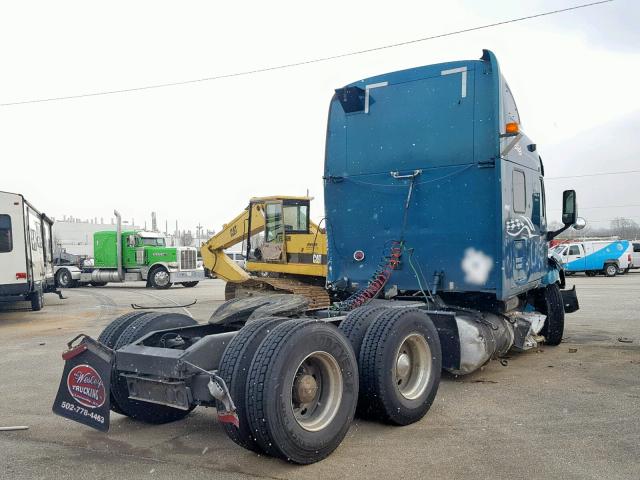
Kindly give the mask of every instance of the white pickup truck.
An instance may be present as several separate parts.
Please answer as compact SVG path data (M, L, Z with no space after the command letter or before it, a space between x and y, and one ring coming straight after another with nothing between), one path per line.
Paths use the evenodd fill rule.
M613 240L601 241L588 241L567 243L556 246L554 250L562 259L563 265L566 273L570 274L583 271L587 276L594 276L601 273L609 277L626 273L632 265L632 253L631 242L624 240Z

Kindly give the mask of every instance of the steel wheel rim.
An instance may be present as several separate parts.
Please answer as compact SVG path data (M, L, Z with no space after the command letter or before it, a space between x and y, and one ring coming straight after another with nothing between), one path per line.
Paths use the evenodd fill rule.
M613 274L617 273L617 267L611 265L607 267L607 270L609 274Z
M68 285L70 282L70 273L66 271L63 271L60 276L62 281L61 282L62 286L68 286Z
M423 335L417 333L413 333L406 336L402 341L396 353L393 369L393 376L396 387L401 395L408 400L414 400L423 395L427 388L431 374L431 350L426 340Z
M166 271L162 270L157 272L154 275L154 280L156 284L160 286L164 286L168 285L169 281L169 275Z
M319 431L327 427L335 417L339 409L343 393L343 383L342 372L336 358L327 352L317 351L306 356L297 368L291 383L291 406L296 422L304 429L312 432Z

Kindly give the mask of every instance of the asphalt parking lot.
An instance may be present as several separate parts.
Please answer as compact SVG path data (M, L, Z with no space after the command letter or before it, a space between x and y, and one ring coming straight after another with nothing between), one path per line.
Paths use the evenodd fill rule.
M29 430L0 433L0 477L9 479L124 478L295 478L306 479L331 478L487 478L640 479L640 271L613 278L573 276L568 282L576 285L582 310L567 316L564 344L510 356L504 366L495 360L473 375L457 378L445 374L435 403L423 421L401 428L356 420L341 446L327 460L303 468L242 450L227 438L217 423L215 409L197 409L184 421L162 426L143 425L113 413L111 430L107 435L55 416L50 411L63 366L60 355L67 341L80 332L96 336L115 316L130 310L130 303L150 305L198 302L185 310L200 322L206 322L214 307L223 301L223 282L210 279L191 289L177 287L166 291L148 290L141 283L65 290L66 301L47 294L44 311L19 310L22 304L0 311L0 426L27 425Z

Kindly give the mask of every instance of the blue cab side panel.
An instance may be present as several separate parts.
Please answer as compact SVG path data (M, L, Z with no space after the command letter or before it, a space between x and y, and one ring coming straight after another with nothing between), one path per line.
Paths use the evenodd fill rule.
M511 163L508 151L501 160L501 149L506 143L500 139L502 81L495 55L486 50L481 60L450 62L386 74L359 81L337 90L331 102L328 124L325 165L325 207L329 240L328 265L328 283L350 289L364 286L371 277L390 241L403 239L408 250L403 254L401 268L394 272L390 282L402 290L419 290L418 282L408 257L431 287L435 272L441 274L438 290L457 292L490 292L503 300L539 281L546 270L546 249L542 261L530 242L515 242L520 236L506 233L510 213L505 211L505 196L511 196ZM415 180L404 227L403 221L410 180L394 178L391 172L410 174L416 170L422 170ZM517 158L527 171L539 165L536 154L536 164ZM356 261L352 254L359 249L365 253L364 261ZM529 216L534 202L527 202ZM524 268L526 275L516 273Z

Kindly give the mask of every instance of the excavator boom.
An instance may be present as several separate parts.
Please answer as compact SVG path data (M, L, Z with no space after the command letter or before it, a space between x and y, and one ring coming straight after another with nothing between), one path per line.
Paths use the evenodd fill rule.
M220 278L228 282L240 283L251 279L249 274L226 255L224 250L229 248L258 233L264 229L264 219L263 206L259 203L251 202L247 208L230 222L223 225L223 229L207 241L201 248L204 266ZM251 226L249 231L249 222Z

